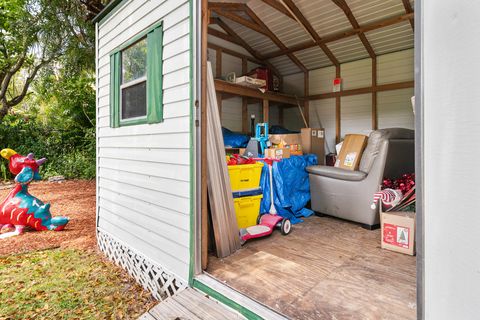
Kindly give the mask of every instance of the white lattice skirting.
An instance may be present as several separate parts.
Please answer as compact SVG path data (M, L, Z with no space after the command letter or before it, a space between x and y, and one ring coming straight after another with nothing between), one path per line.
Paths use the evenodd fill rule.
M106 255L109 258L128 272L145 289L151 292L155 299L162 300L186 288L186 284L183 283L170 273L141 254L137 252L107 233L98 229L98 243L100 248Z

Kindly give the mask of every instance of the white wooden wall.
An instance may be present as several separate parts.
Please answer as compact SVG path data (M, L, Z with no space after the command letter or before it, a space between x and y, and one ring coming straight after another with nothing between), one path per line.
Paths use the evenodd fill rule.
M189 260L190 169L189 152L190 136L189 67L190 48L189 41L189 0L174 0L140 1L131 0L124 3L109 17L99 25L98 38L98 89L97 93L98 113L98 166L97 171L99 186L97 198L98 212L98 228L115 237L162 267L184 280L188 280ZM109 110L110 74L109 55L112 50L158 21L163 21L164 37L163 60L163 84L164 122L158 124L129 126L117 128L109 128Z
M424 179L423 183L424 197L424 269L425 303L424 308L426 320L479 319L480 291L480 233L477 228L480 224L480 216L478 212L478 183L480 176L478 168L480 132L480 79L478 75L480 68L480 21L479 17L480 1L444 1L426 0L416 4L418 9L421 5L422 51L418 53L422 63L423 93L423 163Z
M414 93L413 88L379 92L377 96L377 115L379 128L400 127L414 129L414 117L410 100ZM360 95L341 97L341 136L350 133L360 133L367 134L372 130L371 99L371 94L364 94ZM414 70L413 49L377 56L377 81L379 85L414 80ZM310 118L312 127L323 126L326 130L326 138L327 144L332 152L335 144L335 99L310 101ZM372 72L371 59L365 59L341 65L342 88L346 90L371 86ZM327 93L332 91L332 83L335 76L335 67L328 67L310 71L309 88L309 94Z

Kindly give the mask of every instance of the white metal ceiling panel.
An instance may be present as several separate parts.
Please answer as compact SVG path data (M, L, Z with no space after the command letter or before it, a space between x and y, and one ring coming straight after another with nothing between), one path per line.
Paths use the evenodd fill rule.
M341 9L330 0L294 0L294 2L298 8L309 22L313 28L319 35L320 37L352 29L352 27L345 14Z
M317 47L306 49L301 51L295 52L295 56L304 64L307 69L311 70L327 66L332 65L332 63L328 57L325 54L321 48L317 46Z
M328 43L327 45L337 59L341 63L368 58L369 56L363 44L357 36L355 36Z
M405 13L405 9L401 0L346 0L347 3L353 14L360 26L377 21L385 19L391 17L400 15Z
M270 38L240 24L230 20L224 17L220 17L229 27L233 29L234 32L255 50L261 53L261 54L265 54L270 52L279 50L278 46L273 43Z
M404 21L404 22L394 25L379 29L366 33L367 38L372 46L376 54L379 55L402 50L408 49L414 47L414 34L410 24L408 21Z
M280 40L284 45L288 47L311 40L311 38L305 30L296 20L293 20L260 0L252 0L247 4L250 8Z
M279 56L281 57L276 57L268 60L271 63L277 68L281 75L287 75L300 72L302 71L286 56Z

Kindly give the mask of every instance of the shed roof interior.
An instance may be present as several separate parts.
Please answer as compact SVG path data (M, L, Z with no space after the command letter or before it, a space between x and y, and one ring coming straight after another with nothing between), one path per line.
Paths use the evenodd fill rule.
M245 48L252 57L268 65L277 73L283 76L367 58L375 59L379 55L414 48L413 0L253 0L209 1L211 13L209 33L235 43Z

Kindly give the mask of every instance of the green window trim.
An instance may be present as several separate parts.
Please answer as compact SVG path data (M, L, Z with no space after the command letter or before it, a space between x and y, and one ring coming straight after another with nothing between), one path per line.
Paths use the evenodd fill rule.
M123 126L143 124L151 124L163 122L163 24L160 22L140 33L113 51L110 55L110 127L115 128ZM145 37L147 38L147 81L146 96L147 112L146 117L129 119L121 119L121 94L120 90L121 80L121 55L123 50Z

